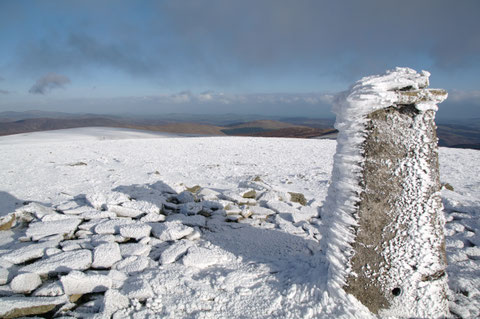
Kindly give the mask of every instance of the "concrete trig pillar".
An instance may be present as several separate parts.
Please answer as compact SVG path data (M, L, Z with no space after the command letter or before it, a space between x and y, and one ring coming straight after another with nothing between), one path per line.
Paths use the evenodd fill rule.
M322 211L328 235L325 248L329 262L330 286L331 293L345 292L354 296L372 312L384 316L434 318L448 315L446 264L443 208L439 194L440 188L437 139L434 118L438 103L442 102L448 95L444 90L427 89L429 73L424 71L420 73L408 68L397 68L382 75L363 78L336 99L334 110L337 115L336 127L339 131L331 185Z

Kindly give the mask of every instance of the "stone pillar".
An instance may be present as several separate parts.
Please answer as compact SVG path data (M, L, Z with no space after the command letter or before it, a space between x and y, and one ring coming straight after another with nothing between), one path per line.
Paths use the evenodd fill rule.
M335 109L337 116L336 126L339 131L337 151L334 161L332 181L323 211L329 231L327 252L332 280L331 289L341 289L354 296L374 313L383 316L412 317L443 317L448 315L446 265L443 209L439 195L440 187L437 139L434 119L437 105L448 96L444 90L427 89L429 73L424 71L420 74L408 68L398 68L383 75L364 78L337 99Z

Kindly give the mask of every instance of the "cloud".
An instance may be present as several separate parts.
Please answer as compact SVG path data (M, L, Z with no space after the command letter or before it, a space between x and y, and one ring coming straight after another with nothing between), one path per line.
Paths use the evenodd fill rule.
M10 91L6 90L0 89L0 94L7 94L12 93Z
M63 75L58 74L54 73L49 73L38 79L34 85L30 88L29 93L36 94L45 94L54 89L59 88L63 88L67 84L71 82L69 78Z
M451 102L455 102L457 103L462 102L466 102L471 103L480 104L480 90L468 90L470 91L462 90L452 90L447 93L449 94L448 98Z

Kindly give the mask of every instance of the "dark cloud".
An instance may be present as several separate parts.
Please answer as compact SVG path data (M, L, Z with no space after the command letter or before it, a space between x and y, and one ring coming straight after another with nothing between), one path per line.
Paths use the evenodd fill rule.
M336 81L350 82L364 75L378 73L396 66L409 66L416 69L437 69L447 71L453 71L480 65L480 18L480 0L421 0L388 1L368 0L330 1L308 0L252 0L234 1L214 0L204 1L170 1L144 2L139 10L127 10L130 2L109 2L98 10L98 1L88 1L77 4L58 2L63 11L81 15L82 25L52 32L44 32L47 36L24 43L19 53L18 67L35 72L66 69L84 70L108 67L135 76L153 77L172 84L172 80L191 81L194 85L205 82L223 85L246 82L255 77L277 80L295 74L300 78L326 78ZM112 14L113 5L119 16Z
M71 82L69 78L63 75L58 74L54 73L49 73L38 79L34 85L30 88L29 93L36 94L45 94L52 90L56 88L63 88L67 84Z
M10 91L6 90L0 89L0 94L7 94L12 93Z

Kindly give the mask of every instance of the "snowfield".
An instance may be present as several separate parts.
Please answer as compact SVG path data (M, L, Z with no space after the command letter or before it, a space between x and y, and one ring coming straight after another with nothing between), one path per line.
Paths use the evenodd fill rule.
M226 137L185 137L111 128L87 128L15 135L0 138L0 318L42 313L63 318L325 318L364 318L375 317L353 297L330 296L326 291L328 276L324 252L320 250L326 225L322 223L321 207L326 196L337 142L329 140ZM478 172L480 151L440 148L441 180L449 185L442 192L447 222L446 227L450 310L455 317L472 318L480 316L480 176Z

